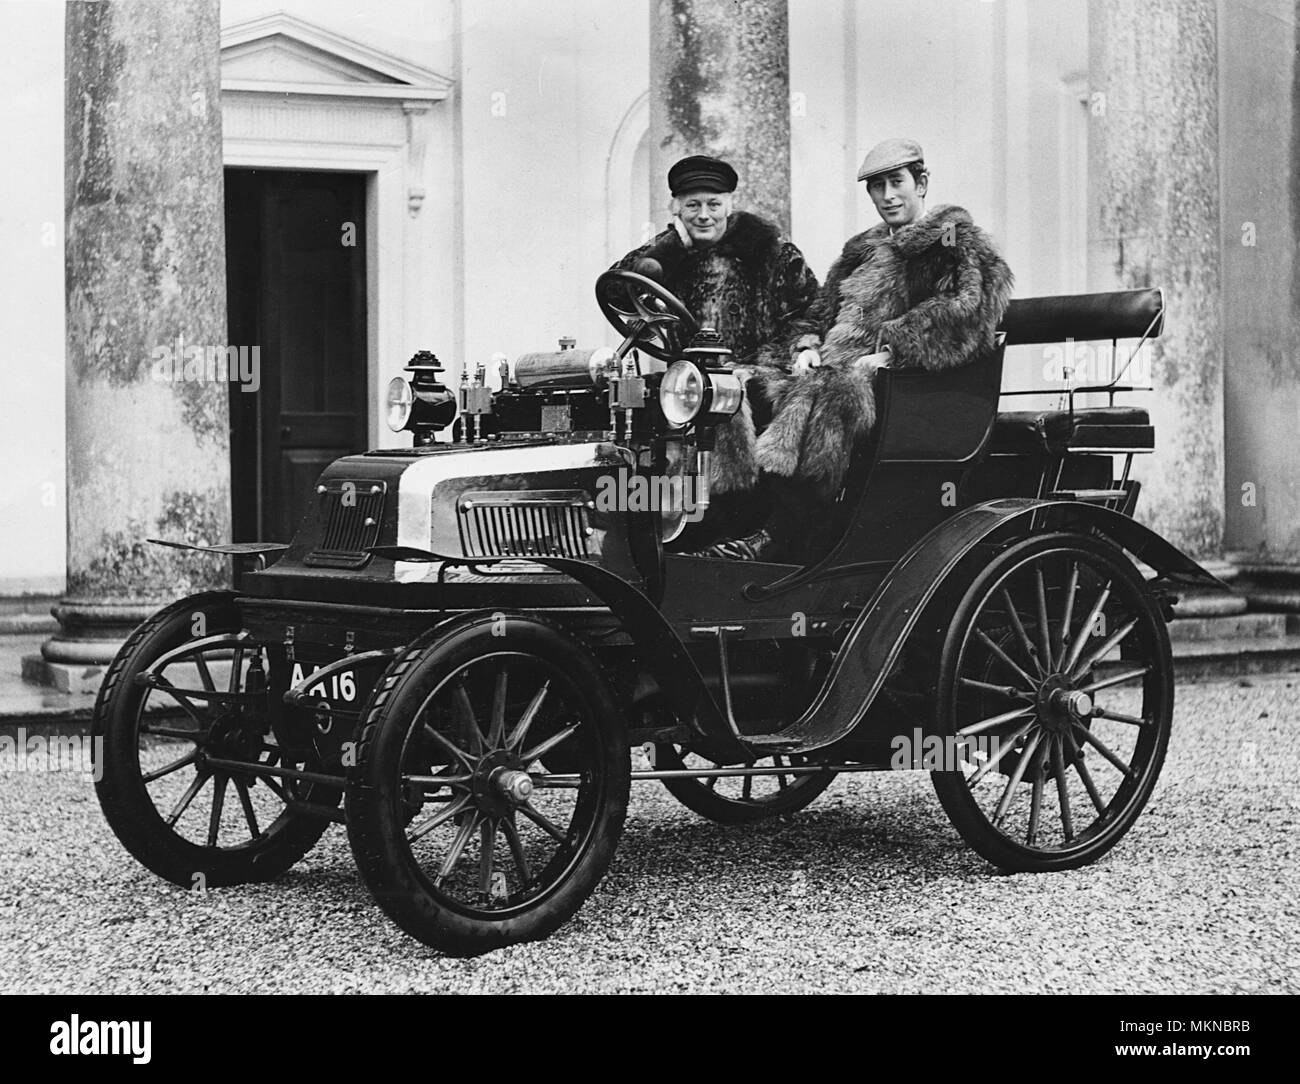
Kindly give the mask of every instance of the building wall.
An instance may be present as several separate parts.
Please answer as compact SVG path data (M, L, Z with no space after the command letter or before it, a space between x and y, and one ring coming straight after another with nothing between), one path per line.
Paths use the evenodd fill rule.
M0 42L6 43L0 65L0 145L6 149L0 179L0 303L4 335L0 345L0 518L5 538L0 554L0 595L59 592L63 589L66 546L64 363L63 56L63 5L45 0L14 0L0 5Z
M1219 5L1221 182L1222 188L1222 267L1224 302L1226 551L1251 562L1300 562L1300 443L1294 439L1300 415L1300 268L1295 257L1300 237L1300 80L1297 70L1297 8L1294 0L1225 0Z
M620 122L648 86L648 6L644 0L585 0L543 5L527 0L459 0L460 53L457 71L460 134L456 158L460 165L464 342L461 357L473 366L499 350L512 358L529 350L554 349L559 336L574 335L582 346L600 345L614 336L593 302L593 279L640 237L609 236L606 208L606 166Z

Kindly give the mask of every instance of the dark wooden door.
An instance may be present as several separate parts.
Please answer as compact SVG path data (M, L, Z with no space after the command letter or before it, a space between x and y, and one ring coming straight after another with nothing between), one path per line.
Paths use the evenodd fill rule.
M337 457L366 448L368 427L365 231L365 177L360 174L230 169L226 171L227 278L230 345L257 347L261 385L255 393L231 385L232 526L235 540L289 541L321 469Z

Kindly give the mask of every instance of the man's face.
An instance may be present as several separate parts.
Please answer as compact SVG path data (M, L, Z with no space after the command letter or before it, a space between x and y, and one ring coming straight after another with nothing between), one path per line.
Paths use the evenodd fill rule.
M701 247L707 247L717 242L725 234L732 209L732 194L706 191L683 193L677 197L678 213L694 244Z
M928 184L924 178L919 185L907 167L901 167L885 173L871 176L866 182L868 192L881 218L892 228L898 228L919 219L923 213L923 201Z

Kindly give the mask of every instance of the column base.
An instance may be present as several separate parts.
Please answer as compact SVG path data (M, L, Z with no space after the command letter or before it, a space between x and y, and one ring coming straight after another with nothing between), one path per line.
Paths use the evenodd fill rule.
M132 599L119 602L80 598L64 598L51 611L59 621L59 631L40 645L40 660L52 667L60 667L60 673L107 667L136 626L159 609L160 603ZM69 678L60 677L55 680L38 682L60 689ZM27 660L23 660L23 679L34 680L28 677ZM38 668L34 662L30 670L34 676ZM53 669L46 669L47 676L54 674Z
M97 694L107 670L107 665L68 664L51 662L38 653L22 657L22 679L24 683L40 686L70 695Z

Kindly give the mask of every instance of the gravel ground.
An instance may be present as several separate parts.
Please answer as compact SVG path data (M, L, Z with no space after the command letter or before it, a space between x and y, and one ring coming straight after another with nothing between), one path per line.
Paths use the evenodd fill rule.
M726 829L700 820L653 783L637 784L614 867L574 920L549 939L466 960L444 958L403 935L374 907L355 874L343 829L336 826L306 859L275 884L189 893L160 882L127 856L102 820L91 786L70 774L0 776L0 990L11 992L132 993L203 992L856 992L1243 993L1300 991L1300 807L1299 679L1258 679L1181 687L1170 754L1152 801L1127 837L1100 864L1064 874L1000 876L964 846L950 827L924 773L843 776L812 806L789 821Z

